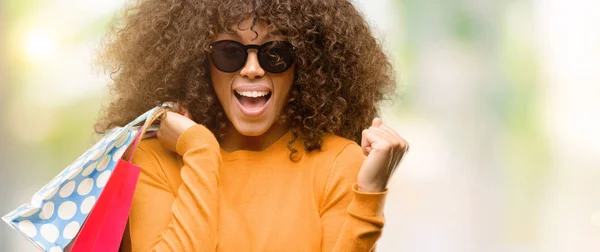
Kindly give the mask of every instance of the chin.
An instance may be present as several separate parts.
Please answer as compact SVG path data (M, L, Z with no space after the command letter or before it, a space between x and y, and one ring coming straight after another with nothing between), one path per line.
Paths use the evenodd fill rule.
M263 122L257 121L259 122L232 122L233 126L235 129L240 135L252 137L264 135L271 127L272 123Z

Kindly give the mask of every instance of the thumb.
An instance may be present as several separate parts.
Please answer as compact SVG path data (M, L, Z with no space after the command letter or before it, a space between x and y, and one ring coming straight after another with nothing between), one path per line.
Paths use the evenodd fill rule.
M191 116L188 110L182 107L181 108L179 112L181 112L179 113L186 117L191 119Z
M372 126L375 127L380 127L378 126L382 125L382 119L378 118L380 117L375 117L372 122Z
M175 102L173 108L174 112L175 112L184 116L191 119L191 116L189 112L186 108L182 106L177 102L176 104Z

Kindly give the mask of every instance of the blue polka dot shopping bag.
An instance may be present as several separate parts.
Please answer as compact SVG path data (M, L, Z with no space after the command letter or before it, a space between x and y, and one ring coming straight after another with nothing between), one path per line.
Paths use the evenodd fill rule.
M105 252L118 251L131 206L131 202L139 174L140 168L122 159L128 153L129 161L143 134L147 132L153 122L163 114L170 105L166 104L151 109L125 126L112 129L99 141L54 178L33 196L30 202L19 207L1 218L7 223L22 234L37 247L46 251L68 251L77 252L100 251ZM135 126L145 121L142 127Z

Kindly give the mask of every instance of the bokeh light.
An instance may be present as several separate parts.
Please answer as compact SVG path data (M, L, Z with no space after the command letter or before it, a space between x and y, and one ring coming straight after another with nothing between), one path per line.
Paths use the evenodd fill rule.
M56 51L56 41L49 33L42 30L34 30L29 33L24 42L25 47L23 49L30 60L39 61L47 59L54 56Z

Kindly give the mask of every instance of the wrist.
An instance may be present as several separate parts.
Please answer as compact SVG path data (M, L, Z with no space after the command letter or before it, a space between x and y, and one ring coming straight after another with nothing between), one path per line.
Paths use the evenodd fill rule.
M359 183L361 182L357 183L357 188L359 192L363 192L372 193L381 192L385 191L386 187L386 185L382 183Z

